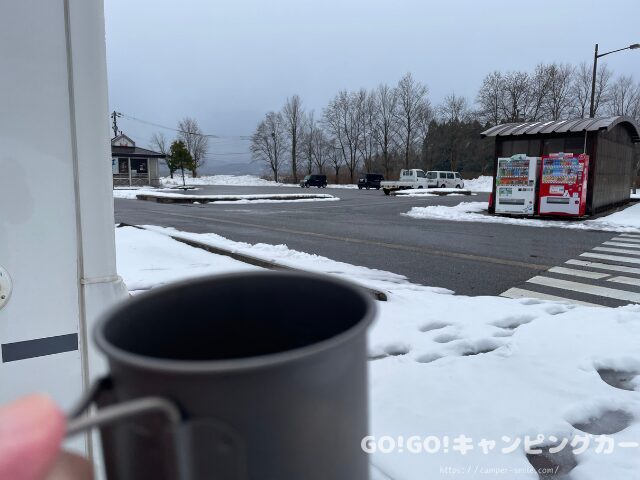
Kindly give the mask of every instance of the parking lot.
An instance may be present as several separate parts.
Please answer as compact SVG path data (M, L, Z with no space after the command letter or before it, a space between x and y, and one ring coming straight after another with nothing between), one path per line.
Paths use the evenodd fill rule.
M212 232L234 240L252 243L286 244L290 248L350 263L389 271L407 276L413 282L449 289L459 294L472 295L498 295L514 287L521 287L526 281L611 239L612 233L591 231L576 231L557 228L535 228L511 225L435 220L418 220L402 215L415 206L452 205L469 201L487 201L489 195L481 192L473 196L436 196L404 198L384 195L381 191L335 188L313 189L304 190L313 194L316 190L339 197L341 201L323 202L203 205L163 204L132 200L115 199L116 222L161 225L197 233ZM206 186L189 194L218 194L297 193L300 188L270 187ZM542 285L527 285L529 289L548 294L557 293L555 289ZM603 298L602 302L613 306L618 304L618 300Z

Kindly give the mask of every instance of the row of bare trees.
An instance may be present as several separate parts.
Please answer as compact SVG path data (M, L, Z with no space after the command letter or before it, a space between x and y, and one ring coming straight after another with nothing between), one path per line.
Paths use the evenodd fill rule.
M490 162L492 151L488 142L481 141L478 134L486 127L507 122L550 120L588 117L591 93L591 68L585 63L575 66L564 63L538 64L532 71L492 72L485 77L474 102L454 93L447 95L439 105L431 106L427 87L407 72L394 87L383 83L373 90L339 91L328 103L317 119L313 111L306 111L299 96L289 97L280 111L267 113L251 138L251 151L254 159L267 165L274 178L297 181L302 174L332 172L336 182L344 169L350 182L361 171L383 173L388 178L402 168L414 168L464 170L474 174L483 173ZM640 84L629 76L615 77L606 64L601 64L597 74L594 104L597 116L628 115L640 120Z
M411 74L406 74L394 88L384 83L373 90L339 91L323 110L319 119L313 111L306 111L299 96L295 95L287 100L280 112L268 112L258 126L251 139L251 151L254 159L265 163L277 181L286 167L290 167L291 179L297 183L301 171L323 173L330 168L338 178L343 166L348 172L349 178L352 182L362 167L368 172L374 168L374 161L380 163L387 176L392 168L392 157L400 155L404 166L408 168L420 154L429 123L433 116L425 85L415 80Z
M478 117L485 122L494 125L505 122L551 120L589 117L592 83L592 67L584 62L576 66L564 63L539 64L531 71L492 72L485 77L477 96ZM595 116L626 115L640 119L640 82L636 82L631 76L620 76L616 78L606 64L601 64L597 70L594 103Z

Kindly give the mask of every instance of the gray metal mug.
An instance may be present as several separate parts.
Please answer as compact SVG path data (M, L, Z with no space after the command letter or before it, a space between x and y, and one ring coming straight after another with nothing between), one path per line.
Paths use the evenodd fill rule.
M71 416L69 434L100 426L107 477L111 480L201 480L368 480L368 460L360 445L368 427L366 332L376 309L370 296L354 285L325 276L295 273L256 272L200 278L162 287L135 297L112 310L97 324L93 338L109 362L110 376L94 385ZM92 402L98 409L92 417L79 416Z

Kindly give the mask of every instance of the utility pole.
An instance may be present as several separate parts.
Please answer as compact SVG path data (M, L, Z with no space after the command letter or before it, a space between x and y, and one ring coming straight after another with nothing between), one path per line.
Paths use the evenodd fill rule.
M589 117L593 119L595 112L594 113L595 98L596 81L597 73L597 62L599 57L598 52L598 44L595 44L595 49L593 66L592 81L592 85L590 103L590 110Z
M113 121L112 124L112 128L114 132L114 136L115 138L118 134L117 118L122 116L122 114L114 110L110 115Z

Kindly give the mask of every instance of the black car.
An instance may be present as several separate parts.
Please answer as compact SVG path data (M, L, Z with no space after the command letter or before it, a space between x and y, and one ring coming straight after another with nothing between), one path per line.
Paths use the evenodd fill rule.
M384 176L380 174L368 173L361 176L358 181L358 188L360 189L364 188L368 189L371 188L380 189L380 182L384 180Z
M319 188L326 188L327 184L327 179L325 175L312 174L314 175L306 175L300 183L301 188L308 188L312 186L315 186Z

